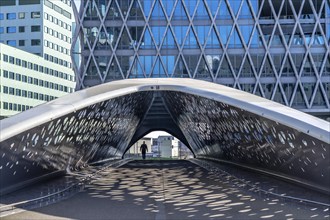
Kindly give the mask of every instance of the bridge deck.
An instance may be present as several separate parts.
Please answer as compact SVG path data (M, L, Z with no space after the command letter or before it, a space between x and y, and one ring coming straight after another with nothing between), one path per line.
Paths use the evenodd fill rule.
M307 219L313 218L318 219L329 219L329 209L317 208L304 204L300 204L267 197L266 195L254 193L242 188L237 188L225 179L220 178L200 167L187 161L133 161L119 168L110 168L106 170L87 186L85 190L66 200L52 205L2 218L5 219L61 219L204 219L208 218L221 219Z

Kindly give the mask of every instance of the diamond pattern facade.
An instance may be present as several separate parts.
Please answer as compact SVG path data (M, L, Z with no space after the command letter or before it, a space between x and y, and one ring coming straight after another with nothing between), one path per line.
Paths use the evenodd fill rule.
M252 93L300 110L324 117L329 117L330 69L330 0L83 0L79 8L73 5L77 26L73 43L74 48L80 43L81 62L74 64L80 89L119 79L153 77L186 77L205 80L222 84Z

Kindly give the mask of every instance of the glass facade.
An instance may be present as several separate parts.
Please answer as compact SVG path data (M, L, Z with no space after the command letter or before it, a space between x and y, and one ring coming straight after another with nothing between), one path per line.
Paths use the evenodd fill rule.
M83 88L119 79L153 77L187 77L215 82L252 93L310 113L329 115L330 65L329 41L330 35L330 0L286 0L280 1L258 0L84 0L75 14L78 28L73 43L80 44L81 62L73 65L79 77L78 87Z

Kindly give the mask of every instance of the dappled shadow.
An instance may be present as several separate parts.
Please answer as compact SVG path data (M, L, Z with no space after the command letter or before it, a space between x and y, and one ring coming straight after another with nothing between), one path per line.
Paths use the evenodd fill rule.
M220 178L200 167L187 161L134 161L119 168L110 168L99 173L90 184L86 186L86 190L67 200L60 203L38 209L33 212L26 212L21 215L12 216L4 219L23 219L23 217L31 219L52 219L56 218L85 219L203 219L207 218L216 219L305 219L313 218L318 219L329 219L329 209L282 201L232 186L230 181Z

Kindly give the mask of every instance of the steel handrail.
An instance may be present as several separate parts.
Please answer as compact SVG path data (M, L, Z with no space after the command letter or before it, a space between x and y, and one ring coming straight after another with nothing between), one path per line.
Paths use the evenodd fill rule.
M27 204L39 201L41 200L41 201L47 198L63 193L76 186L83 185L83 181L84 182L96 175L98 173L102 171L111 166L115 165L119 163L119 167L120 166L130 161L132 159L127 159L121 163L119 162L121 161L117 161L113 163L108 165L97 171L92 175L88 175L87 177L82 179L81 182L76 183L60 191L53 193L40 197L23 201L6 205L2 206L0 206L0 213L5 211L12 210L20 207L16 207L25 204ZM6 208L8 209L6 210L2 210Z
M80 182L75 184L74 184L60 191L53 193L40 197L23 201L6 205L0 207L0 210L7 208L12 208L12 209L17 208L19 207L15 207L23 204L26 204L34 202L48 198L49 198L56 195L60 194L67 191L72 188L76 186L82 185L82 183ZM5 211L7 210L2 210L4 211L0 211L1 212Z
M211 164L203 160L197 159L190 159L190 161L198 165L203 167L202 163L206 164L212 168L209 171L213 172L216 171L215 173L217 172L221 172L234 179L239 181L244 184L248 186L252 189L255 189L265 194L269 194L277 197L294 200L295 201L308 203L318 205L329 207L330 207L330 204L316 201L302 198L286 195L280 194L265 190L259 187L257 187L248 183L241 179L217 167L212 166ZM208 170L205 166L204 168Z

